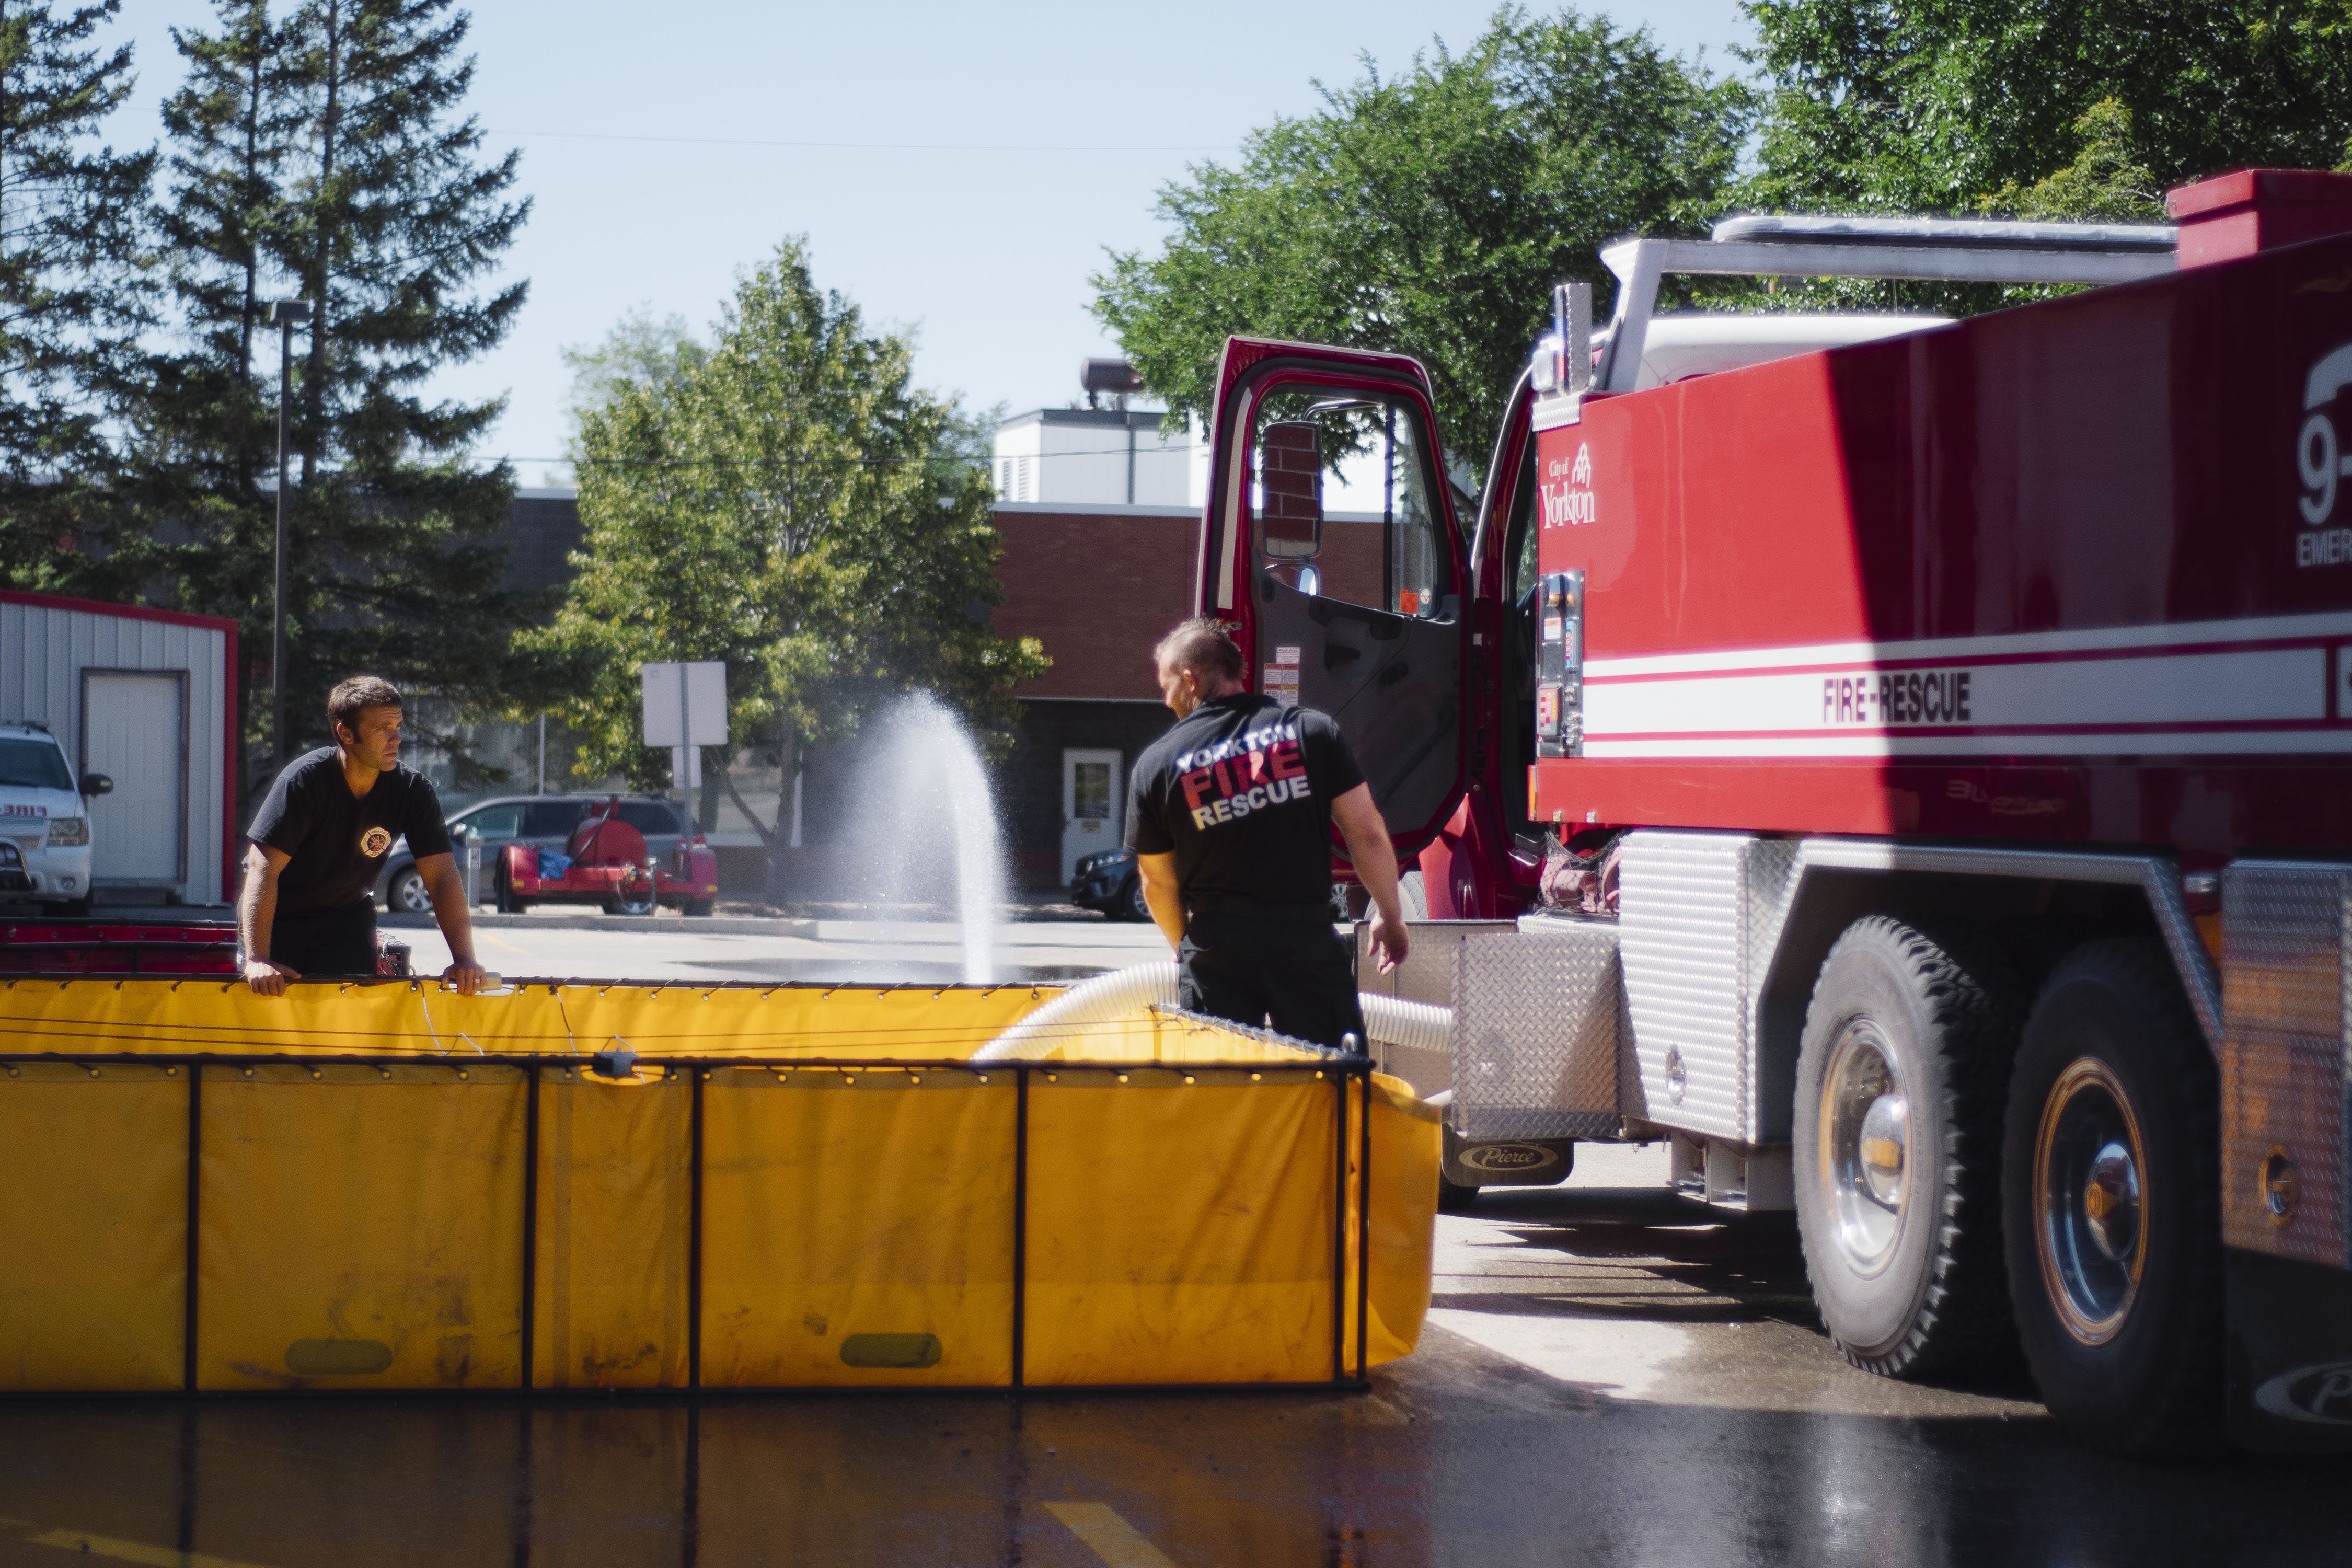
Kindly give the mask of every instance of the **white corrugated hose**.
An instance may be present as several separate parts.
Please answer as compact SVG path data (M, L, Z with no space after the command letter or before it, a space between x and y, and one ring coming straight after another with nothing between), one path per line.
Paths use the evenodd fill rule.
M1114 971L1082 981L1018 1022L974 1055L973 1060L1035 1059L1050 1054L1074 1032L1088 1026L1135 1016L1154 1006L1173 1007L1178 994L1178 964L1171 960ZM1450 1043L1453 1016L1450 1008L1404 1001L1370 993L1359 993L1367 1029L1372 1040L1406 1047L1445 1050Z

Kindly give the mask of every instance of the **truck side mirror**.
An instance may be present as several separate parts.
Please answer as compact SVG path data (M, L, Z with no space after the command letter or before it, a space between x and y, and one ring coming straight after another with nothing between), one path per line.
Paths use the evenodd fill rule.
M1321 429L1313 421L1284 421L1266 424L1260 434L1261 547L1268 557L1293 560L1311 559L1319 553L1323 521Z
M79 793L87 798L110 794L114 786L110 776L90 771L83 774L79 782Z

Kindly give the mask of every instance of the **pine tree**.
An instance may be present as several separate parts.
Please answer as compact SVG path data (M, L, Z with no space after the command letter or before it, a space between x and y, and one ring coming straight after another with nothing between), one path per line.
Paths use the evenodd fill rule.
M463 108L474 68L463 49L470 21L447 0L312 0L272 17L265 0L220 0L215 31L176 37L191 75L167 108L173 194L162 228L172 258L182 332L175 353L157 363L142 433L148 559L168 565L184 604L241 618L258 654L269 646L278 337L258 309L272 297L309 300L314 314L298 332L289 472L288 752L324 738L323 694L337 679L365 668L438 697L467 715L539 700L511 637L541 606L498 588L503 552L490 541L510 512L514 476L503 463L483 472L468 453L503 405L427 400L420 389L438 369L476 357L501 341L526 297L522 282L483 288L529 210L511 195L517 159L481 157L482 132ZM247 668L248 733L259 741L270 671L259 657Z
M274 462L276 378L268 363L265 301L294 289L272 270L268 237L283 220L282 174L296 119L289 106L286 35L270 22L266 0L216 0L217 31L172 30L187 74L161 111L171 151L155 227L169 266L176 331L147 362L145 392L131 425L131 471L110 566L125 583L163 592L184 608L239 619L247 686L268 680L274 498L261 487ZM257 721L267 707L248 705Z
M131 49L95 43L100 26L115 20L118 0L60 10L43 0L0 0L0 581L21 586L79 586L85 573L81 547L105 526L110 461L108 427L132 389L137 334L150 319L150 290L142 268L138 230L155 161L152 151L121 153L92 142L100 123L132 89Z

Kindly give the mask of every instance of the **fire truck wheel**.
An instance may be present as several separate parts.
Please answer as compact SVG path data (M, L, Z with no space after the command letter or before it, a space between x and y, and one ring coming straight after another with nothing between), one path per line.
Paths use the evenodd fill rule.
M2050 1411L2074 1436L2093 1446L2132 1454L2187 1451L2209 1442L2221 1425L2222 1341L2216 1070L2166 952L2151 941L2100 941L2074 950L2052 973L2027 1021L2009 1097L2003 1186L2008 1273L2023 1350Z
M1832 948L1816 983L1801 1047L1793 1121L1793 1165L1800 1230L1814 1299L1833 1342L1854 1366L1887 1376L1923 1377L1973 1359L2008 1340L2000 1231L2000 1141L2002 1102L2016 1037L2017 987L2003 959L1965 930L1932 935L1888 916L1856 921Z
M1446 1177L1441 1169L1439 1175L1437 1206L1440 1213L1455 1214L1469 1212L1475 1205L1482 1188L1454 1183Z

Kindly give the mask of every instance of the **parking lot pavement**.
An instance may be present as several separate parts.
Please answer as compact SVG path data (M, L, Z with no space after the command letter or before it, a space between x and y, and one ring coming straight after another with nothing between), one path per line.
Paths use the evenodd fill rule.
M737 1396L689 1401L254 1398L207 1402L17 1402L0 1405L0 1564L107 1561L257 1568L309 1563L1022 1564L1025 1568L1585 1564L2150 1565L2347 1562L2338 1464L2222 1457L2158 1465L2122 1463L2074 1447L2042 1415L2014 1374L1972 1390L1891 1384L1843 1367L1813 1324L1786 1216L1719 1215L1661 1194L1662 1152L1587 1148L1570 1186L1486 1194L1471 1215L1441 1218L1435 1309L1417 1353L1375 1373L1370 1393L1207 1391L1191 1394Z
M477 956L492 971L517 977L667 981L836 981L863 984L953 982L964 975L964 933L954 922L833 921L814 921L814 935L698 931L693 921L647 921L643 931L534 929L525 921L477 930ZM1084 921L1010 921L992 933L991 978L1004 983L1068 980L1172 956L1156 928L1148 924ZM428 927L396 932L410 946L412 969L418 973L436 973L450 961L438 930Z

